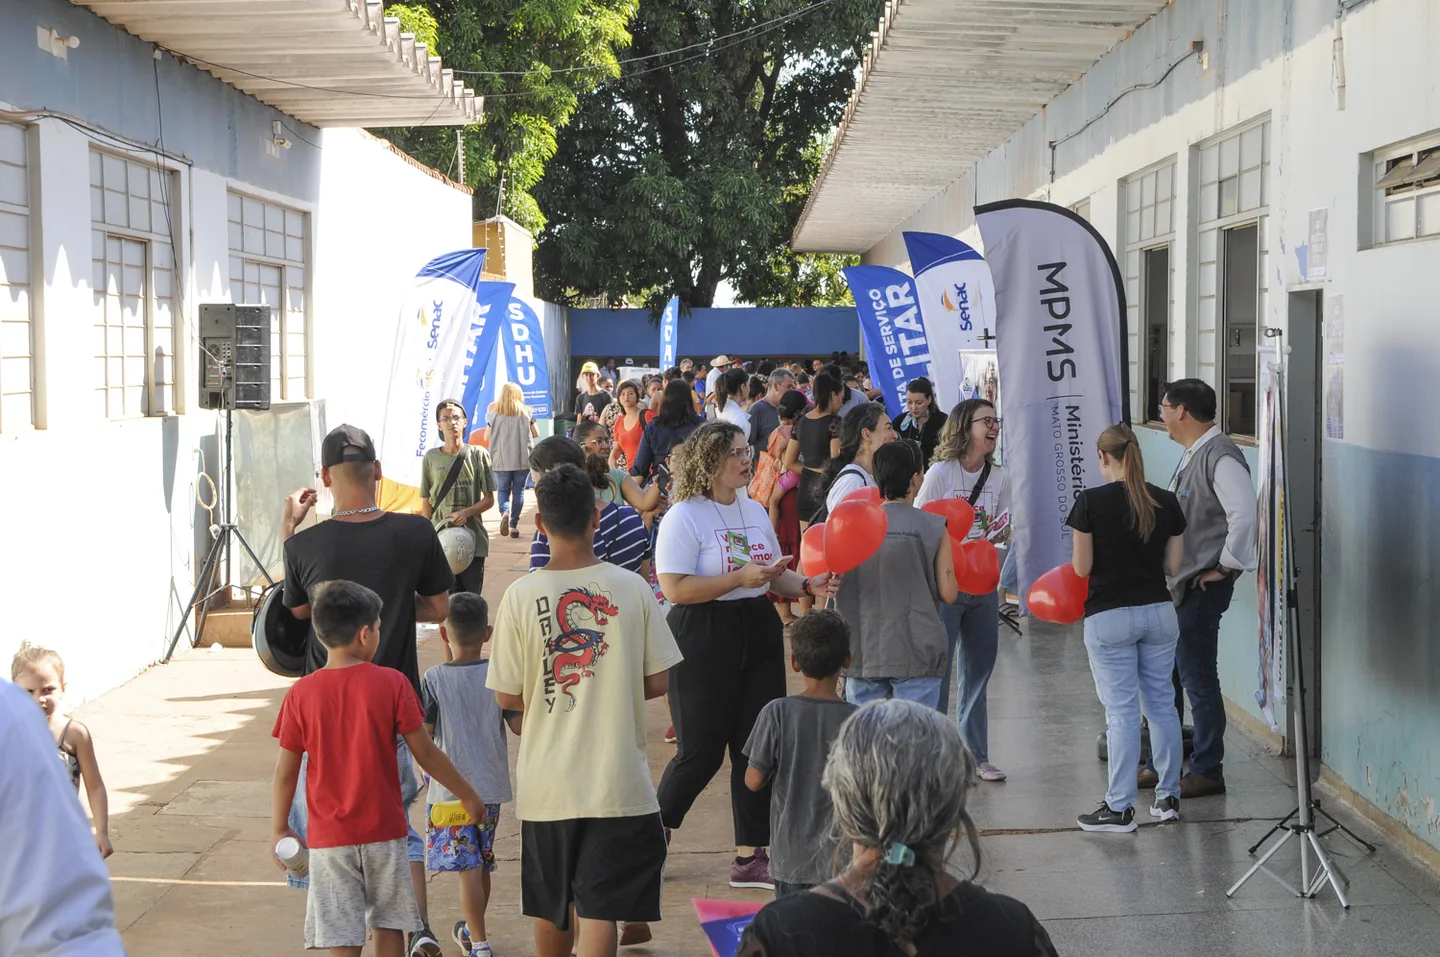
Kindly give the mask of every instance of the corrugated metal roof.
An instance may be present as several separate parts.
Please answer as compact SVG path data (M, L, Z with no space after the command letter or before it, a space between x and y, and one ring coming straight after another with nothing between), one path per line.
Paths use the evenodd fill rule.
M1168 4L1165 0L889 0L862 64L859 80L791 242L795 250L864 253L960 176L964 170L996 148L1094 65L1108 50Z
M398 18L384 16L382 0L71 0L119 27L190 62L228 84L304 122L319 127L404 126L452 126L479 123L482 102L413 35L401 32Z

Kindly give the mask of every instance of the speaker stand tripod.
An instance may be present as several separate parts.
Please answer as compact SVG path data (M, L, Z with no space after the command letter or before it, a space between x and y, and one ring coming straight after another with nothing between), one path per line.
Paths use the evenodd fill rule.
M268 584L273 585L274 580L234 520L230 486L233 464L233 409L226 407L225 415L223 467L220 475L222 492L221 522L215 528L215 536L202 563L193 593L180 618L178 626L161 661L165 663L170 660L193 614L198 610L200 615L190 647L199 645L214 600L231 588L229 556L232 539L238 542L264 576ZM217 587L209 588L222 560L225 565L224 583Z
M1277 561L1287 562L1288 575L1284 585L1287 629L1284 640L1288 639L1288 663L1294 694L1289 696L1296 757L1297 808L1276 824L1249 852L1253 853L1275 834L1283 831L1282 835L1226 893L1227 898L1233 897L1253 876L1262 872L1298 898L1314 898L1327 883L1331 886L1344 909L1351 907L1346 892L1350 882L1320 841L1321 837L1338 829L1372 853L1375 847L1363 841L1320 809L1320 803L1312 794L1305 676L1298 610L1297 571L1293 563L1293 543L1288 524L1283 527ZM1299 839L1300 887L1294 886L1268 867L1269 861L1293 838ZM1285 378L1282 365L1276 386L1277 406L1274 413L1277 423L1285 422ZM1290 503L1287 468L1281 485L1280 502ZM1316 811L1334 825L1317 833L1315 822ZM1313 851L1318 868L1312 875L1310 855ZM1282 430L1279 445L1284 448L1284 435Z

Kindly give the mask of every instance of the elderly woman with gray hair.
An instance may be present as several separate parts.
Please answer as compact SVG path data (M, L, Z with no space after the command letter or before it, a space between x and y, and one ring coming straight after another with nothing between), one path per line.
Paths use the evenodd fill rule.
M967 794L976 769L956 727L938 711L907 700L891 699L868 703L845 721L831 750L822 781L833 802L836 828L852 848L850 863L837 878L806 892L780 898L761 909L743 937L736 957L939 957L965 953L968 957L1053 957L1056 953L1046 931L1022 902L989 892L945 868L953 850L964 838L979 867L977 830L966 809Z

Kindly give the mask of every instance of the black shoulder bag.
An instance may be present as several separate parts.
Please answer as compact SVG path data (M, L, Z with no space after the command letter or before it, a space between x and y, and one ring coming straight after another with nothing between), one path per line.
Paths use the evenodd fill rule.
M462 448L448 472L432 502L437 506L442 502L451 490L456 482L468 455L469 447L467 446Z

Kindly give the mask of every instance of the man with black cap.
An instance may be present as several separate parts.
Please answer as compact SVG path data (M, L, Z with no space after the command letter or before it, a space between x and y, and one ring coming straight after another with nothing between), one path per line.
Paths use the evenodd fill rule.
M431 521L419 515L384 512L376 503L376 490L383 473L371 438L359 427L341 424L326 435L321 447L322 483L332 491L335 506L331 518L303 531L295 531L316 500L315 488L300 489L287 498L280 534L284 547L284 603L298 619L310 618L310 597L316 585L333 580L348 580L368 587L383 599L379 646L372 663L402 672L419 694L416 622L443 622L449 610L448 592L455 581ZM425 888L424 839L411 828L407 841L416 901L426 929L412 935L406 950L412 956L439 957L441 950L429 927ZM402 739L397 739L402 795L407 809L419 793L411 757ZM326 650L311 630L307 643L305 674L317 671L326 664ZM290 817L291 828L303 836L305 832L304 769ZM290 878L291 886L304 886L304 882Z

